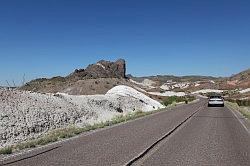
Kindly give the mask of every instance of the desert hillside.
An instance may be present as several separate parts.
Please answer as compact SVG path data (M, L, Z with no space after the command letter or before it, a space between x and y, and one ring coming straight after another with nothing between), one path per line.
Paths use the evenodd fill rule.
M219 80L220 88L225 89L234 89L238 88L239 89L243 89L250 88L250 69L243 71L237 74L235 74L230 77L224 79L220 81Z
M127 75L131 82L132 82L151 93L161 95L167 94L165 93L171 94L176 91L175 95L179 95L177 93L183 92L184 93L195 93L193 94L202 93L208 93L212 92L219 93L225 92L225 94L229 94L234 98L250 98L249 90L250 86L250 69L237 73L229 77L222 77L200 76L180 76L162 75L143 77L135 77L131 75Z
M84 95L101 94L105 94L109 90L115 86L120 85L130 85L126 78L125 73L126 75L126 64L124 59L120 59L115 62L106 61L102 60L94 64L89 65L86 69L77 69L66 77L57 76L49 79L45 78L40 78L29 82L19 89L22 90L26 90L35 92L46 93L55 93L59 92L64 93L75 95Z

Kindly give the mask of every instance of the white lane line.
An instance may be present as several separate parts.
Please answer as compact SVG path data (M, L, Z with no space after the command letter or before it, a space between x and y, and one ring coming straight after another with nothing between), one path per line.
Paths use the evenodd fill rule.
M250 133L250 132L246 126L239 118L234 111L235 110L233 110L229 107L227 105L227 107L233 114L236 118L241 124L245 130L246 130L249 135Z

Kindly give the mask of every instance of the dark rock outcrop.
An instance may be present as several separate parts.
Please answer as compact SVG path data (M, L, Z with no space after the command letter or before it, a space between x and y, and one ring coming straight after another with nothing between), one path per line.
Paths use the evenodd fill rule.
M125 78L126 71L126 67L125 60L121 59L120 59L115 62L106 61L102 60L94 64L89 65L86 69L80 69L74 70L76 71L68 76L72 78L84 79L88 79L105 78Z

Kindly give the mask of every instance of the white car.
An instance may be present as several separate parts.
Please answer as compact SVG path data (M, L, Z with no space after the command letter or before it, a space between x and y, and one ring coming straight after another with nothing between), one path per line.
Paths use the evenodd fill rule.
M211 96L209 99L208 103L208 107L216 106L215 107L217 106L224 107L224 101L222 97L220 96Z

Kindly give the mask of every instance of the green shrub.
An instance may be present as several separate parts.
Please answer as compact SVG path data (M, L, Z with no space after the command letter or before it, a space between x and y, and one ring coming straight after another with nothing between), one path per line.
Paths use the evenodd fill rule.
M5 148L1 148L0 150L0 154L11 154L12 152L12 147L7 147Z
M250 106L250 100L246 100L236 99L229 99L231 98L227 99L227 101L234 103L236 103L240 106Z
M243 100L243 106L250 106L250 100Z
M234 103L235 103L237 102L233 99L229 99L231 98L227 99L227 101Z
M160 93L164 93L165 91L164 90L160 90Z
M171 105L171 104L176 103L185 102L187 105L187 103L192 101L196 99L195 98L194 96L169 96L171 97L167 97L163 100L163 104L166 106Z

